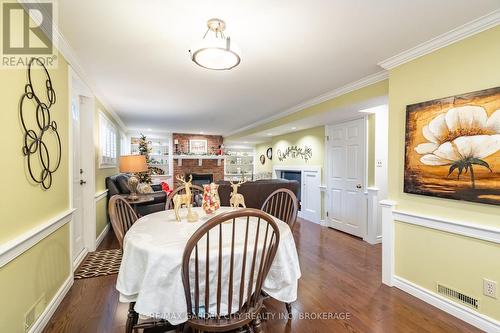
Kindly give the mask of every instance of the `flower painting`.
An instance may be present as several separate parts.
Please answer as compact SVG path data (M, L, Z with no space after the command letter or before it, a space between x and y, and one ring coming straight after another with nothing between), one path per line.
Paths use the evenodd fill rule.
M500 205L500 87L484 90L411 105L407 105L405 171L404 192Z

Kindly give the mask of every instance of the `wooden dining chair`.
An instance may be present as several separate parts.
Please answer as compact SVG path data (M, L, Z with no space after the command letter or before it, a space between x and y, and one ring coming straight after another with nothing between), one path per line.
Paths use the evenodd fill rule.
M201 206L201 202L204 191L203 187L202 187L198 185L191 185L192 199L192 203L194 208L195 207ZM183 186L178 186L177 188L168 195L165 208L166 210L175 208L173 206L173 197L177 194L185 194L185 187Z
M293 228L297 219L298 209L298 200L295 194L291 190L282 188L283 189L278 189L271 193L263 204L261 210L279 219L288 224L291 230L293 231ZM285 303L286 308L289 316L291 315L292 311L290 303Z
M275 256L279 244L280 236L279 229L276 223L270 216L259 210L250 208L246 208L215 216L202 225L190 238L184 250L182 266L182 276L187 306L188 319L187 324L191 329L210 332L226 332L250 325L254 326L254 332L262 332L261 322L259 316L263 303L262 287ZM224 310L220 308L222 304L228 307Z
M125 234L129 230L133 223L137 221L138 217L134 210L122 196L118 195L113 195L109 201L109 214L112 226L120 246L123 250L123 239ZM126 333L131 333L136 331L156 328L160 327L166 331L170 330L174 330L178 331L178 327L172 325L165 320L151 319L146 319L140 322L138 313L134 310L135 302L129 303L129 308L125 330Z
M109 214L113 230L121 248L123 248L123 239L125 234L129 229L135 221L137 221L138 217L134 210L128 203L124 198L119 195L115 195L110 198L108 206Z
M282 188L283 189L278 189L271 193L262 205L261 210L281 220L289 225L290 229L294 230L293 228L297 219L298 209L298 200L296 196L292 191L288 189Z

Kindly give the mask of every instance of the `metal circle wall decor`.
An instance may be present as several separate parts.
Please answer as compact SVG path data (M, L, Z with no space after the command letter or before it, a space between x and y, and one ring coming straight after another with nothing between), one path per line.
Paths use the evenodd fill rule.
M24 93L21 97L20 102L20 119L24 135L24 144L21 150L27 159L27 166L30 177L35 182L41 185L45 190L51 187L53 174L60 167L62 147L56 121L52 120L50 108L56 103L56 96L49 73L42 60L38 58L32 58L29 63L27 72L28 78L28 82L25 86ZM45 75L45 86L46 100L42 98L42 94L37 94L33 83L32 70L35 66L39 66ZM50 153L47 141L51 134L56 140L57 155L55 159ZM26 111L28 101L33 101L35 109L34 113ZM29 127L28 118L30 116L34 126ZM39 173L34 170L36 163L41 169Z

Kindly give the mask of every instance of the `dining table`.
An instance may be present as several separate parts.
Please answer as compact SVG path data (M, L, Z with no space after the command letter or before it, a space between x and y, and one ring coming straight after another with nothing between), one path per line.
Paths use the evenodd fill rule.
M240 208L221 207L213 213L208 214L200 207L195 207L191 210L199 216L198 222L186 222L187 208L180 208L181 221L177 221L173 210L167 210L143 216L134 223L124 237L123 255L116 285L119 295L120 302L135 302L134 310L142 316L166 320L174 326L186 322L188 318L186 297L182 280L182 263L184 250L189 239L199 227L216 215ZM302 277L296 248L292 232L288 224L272 216L279 228L280 240L276 254L267 276L263 284L263 291L276 300L287 303L291 303L297 299L298 280ZM231 241L230 237L223 237L222 241L225 246L229 245Z

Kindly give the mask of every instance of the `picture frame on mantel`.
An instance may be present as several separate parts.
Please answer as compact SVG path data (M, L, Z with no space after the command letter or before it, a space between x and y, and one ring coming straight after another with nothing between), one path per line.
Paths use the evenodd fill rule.
M208 152L207 141L208 140L202 139L190 139L189 142L189 152L196 155L201 154L205 154Z

